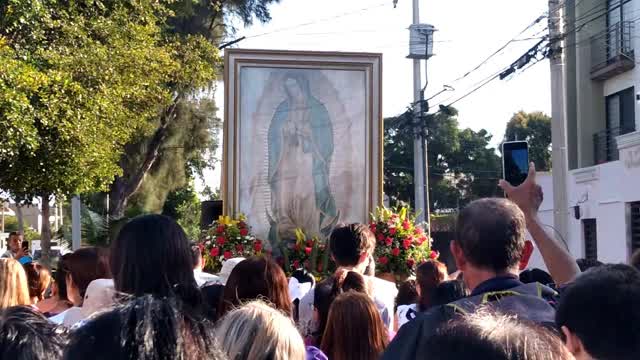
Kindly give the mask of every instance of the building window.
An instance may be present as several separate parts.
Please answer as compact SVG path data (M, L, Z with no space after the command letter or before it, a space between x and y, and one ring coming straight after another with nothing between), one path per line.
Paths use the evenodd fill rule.
M630 223L631 245L631 253L634 253L635 251L640 249L640 202L631 202L630 205Z
M596 219L582 219L583 228L584 244L585 253L584 258L590 260L597 260L597 228Z
M612 26L622 21L629 21L633 19L629 18L632 16L632 0L607 0L607 25Z
M619 129L619 135L635 131L635 104L634 86L606 97L606 120L607 130L614 131L615 129Z
M616 138L620 135L626 134L635 131L635 98L634 87L632 87L606 97L606 130L594 134L594 145L595 163L598 164L619 159L619 153Z

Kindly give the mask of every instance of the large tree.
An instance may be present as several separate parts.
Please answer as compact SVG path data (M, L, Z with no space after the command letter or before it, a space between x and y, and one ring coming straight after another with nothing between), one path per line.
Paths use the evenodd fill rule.
M160 183L155 179L166 180L163 172L183 168L187 165L196 165L196 170L202 170L202 166L211 167L212 161L201 161L186 153L182 156L176 156L166 149L179 149L181 145L177 144L171 133L175 135L178 131L184 140L192 143L188 129L171 124L182 122L180 116L189 116L189 112L202 112L203 105L193 101L201 96L201 89L197 87L175 89L177 95L169 108L171 112L153 122L154 131L138 137L127 145L125 154L120 161L123 172L113 183L110 190L110 215L116 218L122 216L130 200L138 207L143 203L143 207L152 211L158 210L169 192L184 186L189 182L188 178L173 177L172 181ZM199 36L216 45L236 32L230 24L239 22L246 26L256 21L265 22L271 19L268 6L280 0L178 0L171 5L175 15L168 19L168 32L181 37ZM195 147L202 153L211 154L217 143L214 137L220 125L219 121L209 121L209 138L198 137L200 141ZM215 107L212 99L208 99L206 106ZM185 144L182 148L187 148L190 144Z
M428 115L422 124L417 126L427 133L430 205L433 210L455 208L479 197L496 195L500 163L495 149L490 147L491 136L484 130L476 132L470 129L459 130L456 110L452 108L445 108L433 115ZM413 140L416 135L416 122L413 110L409 110L399 116L385 119L385 138L384 189L392 203L401 202L413 203L414 197L413 166Z
M219 57L216 48L202 36L178 36L168 31L168 20L172 14L166 3L148 0L136 1L97 1L87 2L44 0L5 0L0 3L0 140L6 150L0 151L0 187L9 191L14 197L25 199L41 196L43 218L49 219L49 198L99 190L106 190L115 176L123 173L119 163L124 145L139 133L156 133L150 125L157 119L173 119L179 99L184 98L186 90L205 86L215 79ZM43 258L48 256L50 233L49 222L44 220L42 231Z
M523 111L519 111L513 115L507 125L505 133L505 141L526 140L529 144L529 152L530 160L534 162L538 171L547 171L551 170L551 118L542 112L535 112L527 113Z

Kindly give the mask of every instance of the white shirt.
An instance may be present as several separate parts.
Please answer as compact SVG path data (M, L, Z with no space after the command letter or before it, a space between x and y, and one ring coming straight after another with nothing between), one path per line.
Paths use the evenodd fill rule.
M380 313L383 321L388 330L392 333L394 326L393 320L395 299L397 295L398 291L394 283L375 277L363 276L366 282L371 284L374 302ZM298 327L304 337L311 336L317 329L318 325L313 316L314 312L313 304L314 300L314 288L309 291L300 301L299 308L299 316Z
M74 306L54 316L49 318L48 320L58 325L64 325L68 327L73 325L84 318L81 307L76 307Z
M198 286L200 287L206 283L211 281L215 282L219 282L221 281L219 276L213 275L202 271L198 269L194 269L194 277Z

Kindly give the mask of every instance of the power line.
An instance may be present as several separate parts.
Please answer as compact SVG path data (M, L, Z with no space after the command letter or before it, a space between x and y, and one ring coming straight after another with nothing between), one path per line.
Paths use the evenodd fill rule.
M273 34L292 30L303 27L309 26L328 21L352 15L357 14L379 8L384 6L388 4L388 0L378 4L370 7L363 8L329 17L315 20L308 22L295 25L278 29L271 31L249 36L246 37L247 39L260 37Z
M452 83L463 79L469 76L470 74L479 69L484 65L492 58L500 53L505 49L520 36L537 24L548 16L546 14L542 14L510 40L508 41L472 69L453 81Z

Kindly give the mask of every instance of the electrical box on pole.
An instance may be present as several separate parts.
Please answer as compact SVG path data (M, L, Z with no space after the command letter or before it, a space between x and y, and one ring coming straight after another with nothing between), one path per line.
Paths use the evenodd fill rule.
M409 54L406 58L422 60L421 59L427 60L433 55L433 35L436 30L434 26L429 24L414 24L409 27L410 33Z

